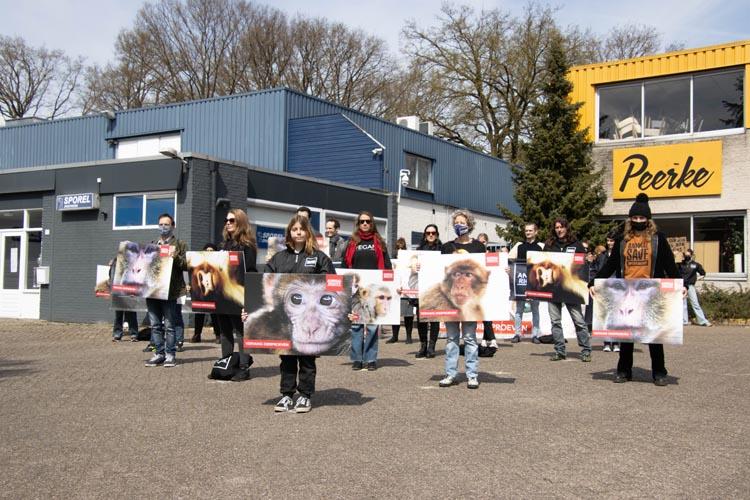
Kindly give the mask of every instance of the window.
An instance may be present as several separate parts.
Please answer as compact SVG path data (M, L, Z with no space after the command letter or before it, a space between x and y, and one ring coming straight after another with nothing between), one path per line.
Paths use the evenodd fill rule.
M694 134L714 131L740 129L744 128L743 101L744 68L646 80L642 82L612 85L598 88L598 139L603 140L637 139L682 134Z
M116 152L116 158L119 159L141 157L159 155L160 151L171 148L177 151L181 151L181 140L179 132L169 134L145 136L118 140Z
M135 229L151 227L157 227L158 221L158 216L165 212L175 217L176 207L176 193L171 192L169 193L151 193L128 195L116 195L114 199L114 229Z
M13 211L0 211L0 229L16 229L24 227L24 210L15 210Z
M433 160L407 153L405 154L405 166L409 173L409 179L407 187L423 191L432 192L432 178L431 173Z

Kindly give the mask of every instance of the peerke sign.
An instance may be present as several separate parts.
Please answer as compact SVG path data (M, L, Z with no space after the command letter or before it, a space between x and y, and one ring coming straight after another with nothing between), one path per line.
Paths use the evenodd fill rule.
M80 193L78 194L74 194L58 195L56 198L56 211L67 211L97 209L99 209L99 195L94 193Z
M709 141L658 146L617 149L613 151L613 199L634 199L641 191L653 198L716 195L721 194L722 182L722 141Z

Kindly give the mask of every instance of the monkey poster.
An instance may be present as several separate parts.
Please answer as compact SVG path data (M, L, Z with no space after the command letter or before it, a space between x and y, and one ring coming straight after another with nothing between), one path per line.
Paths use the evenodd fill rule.
M683 344L683 324L682 295L683 283L681 279L626 279L610 278L595 280L594 293L592 338L610 341L629 341L647 344L652 343Z
M507 253L457 254L443 255L436 252L426 252L420 259L419 282L419 315L423 320L436 321L499 321L511 319L509 298L510 294L510 285L507 270L508 266Z
M559 303L576 304L588 304L588 268L586 264L584 254L579 254L560 252L545 252L531 251L527 253L528 282L526 288L526 297Z
M510 264L511 286L510 295L512 300L521 299L526 298L526 288L528 284L528 274L526 261L517 261Z
M101 298L110 298L110 277L109 273L110 269L110 266L104 265L96 265L96 273L95 296Z
M135 242L123 241L119 245L111 291L114 309L133 310L130 301L120 301L117 297L137 297L167 300L171 278L172 260L168 253L168 247L149 244L141 245Z
M398 292L399 284L394 270L367 270L338 268L335 272L339 275L352 275L352 305L351 312L356 318L353 322L357 324L374 324L395 325L400 324L400 296Z
M245 278L245 302L248 316L244 324L243 347L252 351L300 355L340 355L349 353L351 323L348 318L352 300L352 276L309 274L274 274L246 273Z
M191 303L193 312L210 312L222 314L240 314L244 304L244 273L243 252L230 251L187 251L186 256L189 278Z
M412 298L418 298L419 294L418 283L418 271L420 264L420 259L422 255L432 253L427 251L422 251L400 250L398 254L399 259L391 259L401 291L402 296Z

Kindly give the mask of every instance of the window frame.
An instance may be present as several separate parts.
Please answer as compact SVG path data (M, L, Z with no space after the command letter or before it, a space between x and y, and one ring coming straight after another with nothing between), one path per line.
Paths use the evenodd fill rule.
M415 162L415 167L414 186L409 185L403 186L407 189L425 193L434 194L434 177L433 173L435 160L418 154L407 151L404 151L404 168L408 169L407 160L409 156L416 158L418 160L424 160L429 162L429 169L428 188L427 190L417 187L417 182L419 171L418 167ZM410 175L410 184L413 178Z
M694 79L701 76L734 73L741 73L745 79L744 66L734 66L717 70L692 72L686 73L605 84L596 86L595 91L594 130L595 144L628 144L637 141L648 141L652 142L667 141L684 138L692 138L711 137L740 134L745 132L745 126L730 128L695 132L694 101ZM689 115L690 131L685 133L651 136L645 136L644 118L646 113L645 92L647 83L657 83L663 81L677 80L689 77ZM610 88L625 86L639 85L641 90L640 111L639 121L641 126L640 136L634 137L608 139L599 137L599 124L601 104L600 99L600 90ZM747 82L743 80L743 89L747 86ZM743 114L743 123L746 119ZM745 98L743 90L743 99Z
M149 197L167 199L171 196L173 201L174 211L173 217L176 226L177 222L177 191L154 191L151 192L120 193L113 195L112 208L112 229L116 231L130 230L154 229L158 228L158 224L150 225L146 224L147 208L146 202ZM117 199L121 197L134 197L141 196L142 200L142 204L141 225L117 226Z

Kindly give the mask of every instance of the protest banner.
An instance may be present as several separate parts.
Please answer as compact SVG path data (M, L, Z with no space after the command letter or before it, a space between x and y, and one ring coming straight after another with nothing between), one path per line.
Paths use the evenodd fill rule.
M594 291L592 337L600 340L625 342L683 344L682 292L683 284L682 279L626 279L610 278L595 280Z
M336 355L345 354L349 352L351 323L348 318L352 300L352 276L309 274L274 274L246 273L245 278L245 303L248 316L244 324L243 346L250 351L269 352L299 355Z
M510 296L512 300L514 300L526 298L526 290L528 283L528 277L526 261L515 261L509 265L509 271L511 279L511 283Z
M543 252L531 251L527 253L528 281L526 288L526 298L533 298L557 303L576 304L587 304L589 296L587 283L588 275L588 267L583 253L576 254L564 252Z
M351 312L355 317L353 324L371 324L396 325L400 323L400 296L397 291L398 283L395 278L395 272L391 270L370 270L337 268L335 272L339 275L352 275L352 305Z
M445 255L434 252L425 252L420 258L419 283L419 312L421 320L432 321L476 321L511 320L509 302L510 287L507 270L507 253L467 254L453 254Z
M203 312L238 315L244 304L244 272L243 253L235 251L187 251L186 256L190 287L190 293L192 312Z
M111 288L112 308L118 310L145 310L145 303L141 299L150 298L164 300L168 298L173 260L169 255L169 246L150 244L141 245L135 242L123 241L119 245Z

